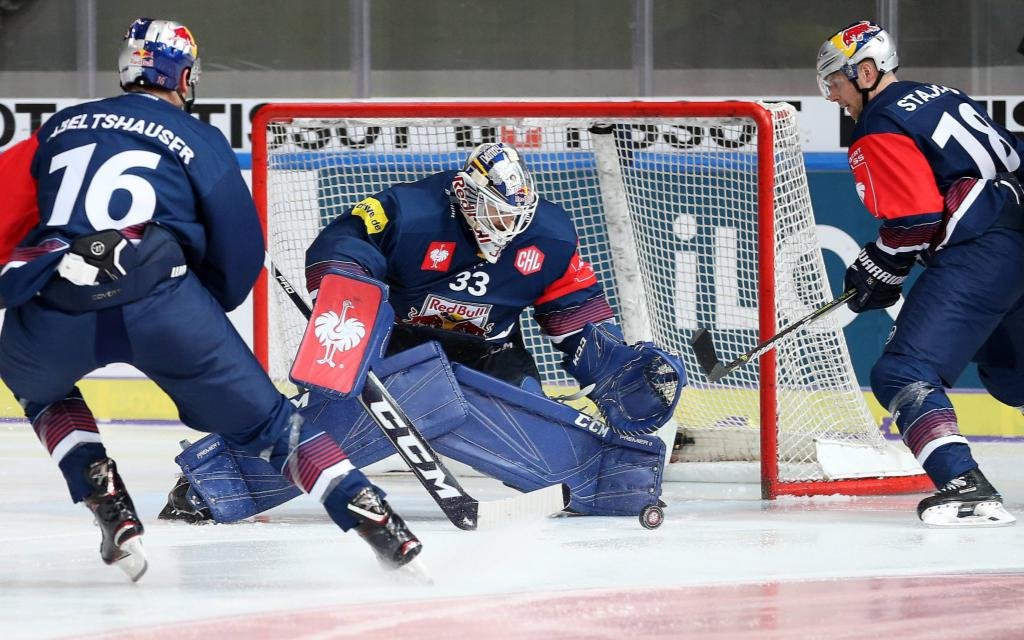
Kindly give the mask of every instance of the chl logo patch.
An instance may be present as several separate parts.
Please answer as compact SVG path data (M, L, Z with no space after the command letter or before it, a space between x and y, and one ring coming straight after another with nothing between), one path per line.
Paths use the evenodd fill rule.
M515 257L514 264L517 270L525 276L530 275L541 270L544 259L544 254L538 249L532 245L518 250Z
M431 242L427 249L421 266L421 270L439 271L444 272L449 269L454 253L456 245L454 242L445 242Z

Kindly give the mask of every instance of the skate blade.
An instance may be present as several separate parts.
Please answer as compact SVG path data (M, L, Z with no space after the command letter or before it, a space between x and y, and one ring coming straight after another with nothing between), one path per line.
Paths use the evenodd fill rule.
M122 557L115 561L116 566L124 572L133 582L137 582L146 572L148 565L141 543L141 536L137 536L121 544L120 548L123 553Z
M998 502L983 502L975 505L973 514L968 516L959 516L959 510L961 505L957 503L936 506L925 510L920 517L925 526L933 528L1001 527L1013 525L1016 521L1015 517L1005 510L1002 504Z
M434 584L434 580L421 559L417 557L398 568L395 572L396 577L398 577L404 582L411 582L417 584L430 586Z

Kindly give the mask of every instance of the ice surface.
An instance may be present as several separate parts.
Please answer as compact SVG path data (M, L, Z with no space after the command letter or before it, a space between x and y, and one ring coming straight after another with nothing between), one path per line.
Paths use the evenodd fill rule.
M137 585L98 558L99 533L85 508L71 504L60 474L26 424L2 424L0 436L0 638L342 638L681 638L856 638L886 634L901 638L1024 637L1024 526L964 531L924 529L913 510L921 496L791 498L762 503L753 486L666 483L666 524L654 531L643 530L635 518L558 518L491 532L462 532L449 525L411 475L389 474L376 478L425 545L421 559L433 576L434 585L417 584L381 570L363 541L333 526L316 503L304 496L250 523L192 526L155 519L173 482L178 439L197 435L182 428L147 425L105 425L100 428L147 527L144 541L151 568ZM1024 517L1024 443L976 443L974 451L988 477L1003 491L1009 511ZM479 499L506 497L511 490L485 478L464 478L465 487Z

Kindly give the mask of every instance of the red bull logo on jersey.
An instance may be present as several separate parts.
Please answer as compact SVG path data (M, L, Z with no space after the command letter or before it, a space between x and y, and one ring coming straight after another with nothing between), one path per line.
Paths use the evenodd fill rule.
M868 21L861 21L841 31L832 38L831 43L848 58L852 56L863 44L881 31L880 27Z
M493 305L487 304L477 304L451 300L431 293L425 299L420 309L410 309L405 321L409 324L435 328L484 337L493 329L493 323L487 321Z

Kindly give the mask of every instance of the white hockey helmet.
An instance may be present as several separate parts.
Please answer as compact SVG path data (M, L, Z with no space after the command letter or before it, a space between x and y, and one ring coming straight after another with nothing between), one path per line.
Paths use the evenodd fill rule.
M857 76L856 65L865 60L873 60L881 75L887 72L894 72L900 64L892 37L878 25L869 21L861 21L852 24L837 32L823 43L819 50L817 60L817 76L819 88L824 96L828 99L830 87L828 77L837 71L843 71L846 78L853 82Z
M174 21L139 18L134 21L125 34L118 56L118 64L120 83L123 89L131 85L148 86L176 91L189 112L195 99L195 89L200 77L200 63L197 43L188 28ZM184 69L191 69L185 95L178 91L178 82Z
M539 200L532 177L521 160L516 148L504 143L486 143L478 146L473 150L462 170L458 172L453 184L453 191L462 212L485 258L492 263L496 261L503 247L528 227L534 216Z

